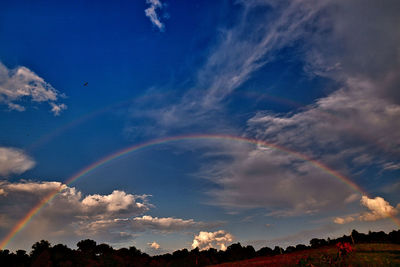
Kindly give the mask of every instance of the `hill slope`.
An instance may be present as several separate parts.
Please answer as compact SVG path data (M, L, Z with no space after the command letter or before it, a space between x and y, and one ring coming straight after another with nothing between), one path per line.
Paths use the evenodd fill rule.
M337 256L337 248L334 246L328 246L323 248L313 249L273 256L259 257L247 260L227 263L217 265L213 265L214 267L243 266L335 266L335 263L332 263ZM355 251L342 259L341 263L345 266L400 266L400 244L378 244L372 243L370 244L355 244ZM336 261L336 265L339 266L339 261Z

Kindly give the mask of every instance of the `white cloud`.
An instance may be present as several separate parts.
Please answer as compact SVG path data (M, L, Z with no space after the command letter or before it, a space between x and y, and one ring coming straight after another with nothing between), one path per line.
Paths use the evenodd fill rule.
M348 216L346 217L337 217L334 219L334 223L339 224L343 224L352 222L356 219L352 216Z
M371 211L361 214L360 219L360 220L367 221L374 221L386 218L397 215L399 212L400 203L397 208L396 208L392 206L385 200L381 197L369 198L367 196L363 196L361 200L361 204L369 209Z
M44 198L54 193L58 192L51 201L44 205L27 225L14 239L13 243L15 247L27 249L29 244L41 239L45 239L56 242L60 240L71 241L73 246L79 240L87 238L117 243L130 241L142 233L148 231L153 231L159 233L170 233L184 231L189 229L212 228L222 223L210 223L198 222L191 219L184 219L169 217L154 217L147 215L142 215L153 207L148 201L148 195L135 195L116 189L112 193L103 195L97 194L85 195L75 188L59 182L45 182L23 181L13 183L6 181L1 181L0 186L0 236L6 236L10 229L15 225L36 205Z
M206 250L210 248L216 248L222 250L226 250L228 244L232 242L234 238L231 234L223 230L221 230L214 232L210 232L200 231L199 234L194 236L194 239L192 244L192 248L198 248L201 250Z
M384 163L383 168L385 170L399 170L400 168L400 163L390 162L386 162L388 163Z
M66 108L68 107L64 104L60 104L50 103L51 107L52 107L51 112L56 116L58 116L62 110L68 109Z
M82 205L88 210L101 208L99 209L105 210L109 212L117 212L123 210L128 210L133 208L136 209L146 209L146 205L135 200L139 197L129 194L125 193L124 191L115 190L109 195L101 195L97 194L93 195L89 195L82 200ZM146 196L140 196L140 198L145 199Z
M140 215L149 210L153 206L147 202L147 195L133 195L122 191L116 190L107 195L91 195L83 196L82 192L73 187L68 186L59 182L42 182L24 181L12 183L4 181L0 183L0 214L4 214L5 218L2 218L9 224L0 226L0 235L5 236L7 232L11 230L11 226L15 225L19 221L38 203L44 198L56 192L59 192L52 200L41 208L40 212L36 214L26 227L20 234L25 239L19 241L27 244L44 238L50 240L54 239L59 240L75 240L85 238L98 238L107 241L131 238L134 233L131 226L129 231L125 231L124 218ZM131 233L131 235L121 234L121 232ZM16 243L20 237L16 236Z
M35 161L21 150L13 148L0 147L0 176L6 176L10 174L20 174L34 167L35 165Z
M52 108L51 111L54 115L58 115L62 110L67 108L65 104L57 104L58 98L63 96L42 78L26 67L18 67L12 70L9 69L0 62L0 103L6 104L11 110L24 111L25 107L21 105L25 99L29 99L34 102L48 102Z
M147 215L141 217L137 217L133 218L131 222L133 229L140 230L145 230L149 229L164 232L170 232L183 230L191 228L197 228L203 226L203 223L196 222L192 219L184 220L184 219L168 217L162 218L154 217Z
M155 241L151 242L153 243L148 243L148 244L150 247L151 248L156 250L160 249L160 245Z
M145 14L151 21L153 25L157 27L160 31L164 31L165 26L164 25L160 20L157 14L156 10L158 9L162 9L163 5L160 0L146 0L146 3L150 5L146 10L145 8Z
M263 21L256 21L253 15L256 10L265 10L261 8L271 5L269 3L260 1L254 2L245 1L241 3L243 12L238 19L239 23L232 28L220 30L220 38L218 43L208 56L204 65L197 73L195 79L195 85L190 89L175 103L156 107L152 110L148 109L151 100L151 106L154 106L154 100L160 93L155 93L153 98L146 96L147 100L141 99L135 105L133 112L133 119L146 117L151 124L145 134L157 133L167 134L169 130L185 129L193 132L194 126L200 126L204 129L215 128L217 124L219 128L227 127L225 118L219 118L217 115L221 115L223 103L229 95L250 78L253 73L269 62L273 60L279 50L302 37L305 32L304 26L315 18L323 3L319 1L290 1L286 8L282 8L275 12L266 12L262 15ZM154 131L154 124L158 125L159 131ZM135 133L145 130L135 128ZM147 109L143 112L142 106L146 105ZM155 92L152 90L149 95Z
M360 202L362 206L366 207L370 211L363 212L359 214L351 215L344 217L335 217L334 222L338 224L343 224L351 222L356 220L363 221L375 221L395 216L399 213L400 209L400 203L395 207L391 206L390 203L385 200L381 197L370 198L366 196L362 196Z

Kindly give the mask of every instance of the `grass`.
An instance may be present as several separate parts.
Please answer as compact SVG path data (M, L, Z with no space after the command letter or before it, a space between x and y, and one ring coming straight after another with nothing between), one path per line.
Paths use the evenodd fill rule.
M241 261L214 265L219 267L238 266L311 266L390 266L400 266L400 244L378 244L372 243L370 244L357 244L354 246L355 250L340 261L332 261L337 255L337 248L332 246L295 252L281 255L262 257Z

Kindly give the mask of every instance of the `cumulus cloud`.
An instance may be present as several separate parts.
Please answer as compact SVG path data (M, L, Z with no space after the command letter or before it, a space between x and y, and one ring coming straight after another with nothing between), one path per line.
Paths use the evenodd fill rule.
M157 27L160 31L164 31L165 26L164 25L160 20L158 15L156 11L158 9L162 9L163 5L160 0L146 0L146 3L150 5L146 10L145 8L145 15L149 18L153 25Z
M11 110L23 111L26 109L22 104L24 100L29 99L33 102L47 102L51 107L51 111L56 117L63 110L67 108L66 104L57 103L58 99L63 96L54 88L42 78L28 68L22 66L12 70L9 69L0 62L0 103L6 104Z
M157 250L160 249L160 245L156 242L154 241L150 243L147 244L151 247L150 248Z
M34 167L35 165L35 161L21 150L14 148L0 147L0 176L6 176L12 174L20 174Z
M192 244L192 248L198 248L201 250L206 250L210 248L216 248L222 250L226 250L228 244L232 242L234 238L231 234L223 230L219 230L214 232L210 232L200 231L199 234L194 236L194 239Z
M400 203L395 207L391 206L389 202L387 202L384 198L380 197L370 198L366 196L362 196L360 201L361 205L368 209L368 211L353 215L349 215L345 217L335 217L334 222L338 224L343 224L351 222L356 220L363 221L375 221L395 216L399 213L400 209Z
M360 220L367 221L375 221L377 220L386 218L397 215L399 212L400 204L398 204L397 208L396 208L392 206L385 200L381 197L369 198L367 196L363 196L360 203L371 211L362 214L361 213Z
M97 194L93 195L89 195L82 200L82 204L87 210L94 209L98 209L105 210L109 212L117 212L123 210L129 210L133 208L138 209L142 209L146 210L146 204L140 203L135 200L139 197L129 194L123 191L115 190L109 195L101 195ZM138 198L144 199L147 197L145 196L141 196Z
M27 244L44 238L48 240L62 240L75 242L79 239L89 238L118 243L123 241L127 242L135 238L141 233L148 231L167 233L179 232L190 229L210 228L222 224L198 222L191 219L184 219L169 217L154 217L147 215L142 215L153 207L148 201L148 195L135 195L117 189L108 194L101 195L97 194L85 195L74 187L69 186L59 182L45 182L23 181L13 183L3 180L0 185L0 231L0 236L5 236L17 222L21 220L31 209L45 197L58 192L52 200L42 207L21 233L16 236L15 241L20 248Z
M134 195L118 190L114 190L111 194L101 195L96 194L92 195L83 196L82 192L73 187L68 186L59 182L42 182L24 181L12 183L4 181L0 183L0 213L5 215L3 219L9 223L0 227L0 233L3 237L10 230L10 226L14 225L20 220L38 203L44 198L56 192L59 192L50 202L46 204L28 225L22 234L26 240L34 241L40 238L47 238L51 239L57 237L66 239L86 237L91 238L99 237L105 240L111 240L127 238L123 228L113 227L125 219L119 219L140 215L149 210L152 206L148 202L148 195ZM100 222L103 222L103 226L107 226L108 221L116 222L112 225L108 224L109 227L101 227Z

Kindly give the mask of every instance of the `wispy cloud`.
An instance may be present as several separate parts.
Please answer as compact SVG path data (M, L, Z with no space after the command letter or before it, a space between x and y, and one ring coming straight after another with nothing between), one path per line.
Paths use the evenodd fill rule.
M170 217L162 218L154 217L147 215L140 217L136 217L132 219L132 227L140 231L145 230L153 230L161 232L174 232L183 230L188 229L192 229L202 227L204 227L205 224L201 222L197 222L192 219L184 220L186 219L174 218Z
M182 95L167 104L163 101L151 102L151 109L143 110L140 104L132 110L134 119L147 119L151 131L162 135L200 130L205 132L210 131L225 132L229 131L278 144L303 153L322 162L347 176L374 163L391 168L397 167L385 164L393 161L391 156L400 154L400 98L398 94L400 64L398 47L399 37L378 33L373 23L364 23L366 15L376 18L377 24L390 28L390 32L395 32L398 16L386 6L375 4L367 7L362 1L298 1L239 1L242 11L231 28L220 30L220 39L208 55L204 64L194 75L194 85ZM217 186L208 193L213 197L210 203L231 209L254 208L265 208L270 216L290 216L310 214L337 208L344 204L354 201L354 191L337 179L307 162L300 160L292 155L266 149L234 146L230 148L218 146L229 160L211 163L206 166L203 175ZM304 63L304 73L300 73L299 77L322 77L335 86L335 90L320 87L325 94L303 109L284 114L275 113L268 109L255 111L253 116L245 122L246 126L233 129L229 123L235 114L227 112L226 105L232 93L252 78L265 65L276 60L280 52L292 45L300 50L296 59ZM381 36L383 41L370 40L374 36ZM379 55L370 57L376 50ZM378 68L374 63L379 61Z
M26 109L23 105L24 100L30 99L33 102L47 102L51 107L51 111L55 116L59 115L61 111L67 108L66 104L57 103L58 99L64 96L42 78L29 69L22 66L12 70L9 69L0 62L0 103L6 104L11 110L23 111Z
M12 174L20 174L34 167L35 165L35 161L21 150L14 148L0 147L0 176L6 176Z
M256 22L253 14L258 8L269 6L268 2L259 1L255 3L241 2L242 13L238 18L239 23L230 28L220 30L220 37L217 44L207 57L206 61L194 76L194 86L186 91L176 102L171 102L166 105L155 103L154 99L149 98L145 105L142 98L132 113L133 118L146 118L151 124L151 128L161 129L160 133L168 133L175 130L186 130L198 127L203 129L228 128L225 118L224 105L228 96L250 78L253 73L269 62L273 60L279 50L304 36L305 32L304 26L314 18L320 9L322 4L318 1L291 1L289 5L274 12L267 12L256 17L261 21ZM142 105L155 108L143 111ZM274 19L267 19L270 15ZM153 89L149 94L155 93Z
M146 10L145 8L145 15L149 18L153 25L157 27L160 31L164 31L165 27L163 23L161 22L157 13L157 9L162 9L163 7L163 5L160 0L146 0L146 3L150 5Z
M385 43L394 48L400 41L398 37L382 36L386 41L368 43L367 49L342 25L351 25L353 20L363 33L374 36L376 26L360 23L364 20L361 15L345 16L337 12L337 7L341 10L351 2L352 14L357 14L358 9L377 18L379 24L386 24L386 19L375 14L383 14L382 7L367 8L359 1L325 2L325 6L318 6L303 13L307 6L297 12L290 8L304 1L294 1L288 5L284 2L284 14L293 14L277 20L284 22L276 33L274 26L267 30L261 36L285 36L290 33L290 29L298 29L293 38L301 39L302 36L310 36L307 49L319 56L315 62L308 52L303 59L309 70L336 83L337 89L300 110L284 114L275 113L269 110L259 110L256 115L247 121L246 135L280 145L303 153L324 163L347 176L375 163L377 167L396 169L397 165L393 164L393 155L400 154L400 99L393 90L400 84L395 74L400 68L398 49L387 51L381 46ZM231 149L231 160L227 163L220 163L205 168L215 173L205 171L205 176L209 173L210 181L220 186L209 193L215 198L213 202L225 207L236 208L247 208L262 207L273 210L267 214L274 216L286 216L311 214L334 207L338 208L338 203L355 200L350 190L336 181L332 176L321 173L309 163L300 161L289 154L284 154L274 151L248 148L239 153L237 149ZM375 68L369 56L371 50L385 51L390 67ZM273 46L258 46L258 42L249 44L247 50L268 51L268 55L273 54L282 46L280 42L275 41ZM339 195L321 199L322 191L329 180L331 192L339 192ZM301 21L308 16L316 28L311 34L306 29L308 24ZM343 49L338 49L343 39L352 41L345 44L347 53L342 53ZM399 18L393 12L387 11L392 22ZM317 10L322 10L328 16L321 20ZM250 69L255 70L260 60L256 60ZM211 90L208 99L216 99ZM290 44L292 37L282 38ZM360 62L360 58L369 62L371 65ZM361 48L357 49L353 43L359 44ZM395 27L396 23L390 23L389 27ZM275 192L286 192L285 196ZM299 192L304 194L300 197L296 197ZM326 51L327 45L332 50ZM265 40L276 40L272 37ZM356 61L361 65L354 65ZM355 174L352 179L358 178ZM254 56L259 59L264 57Z

